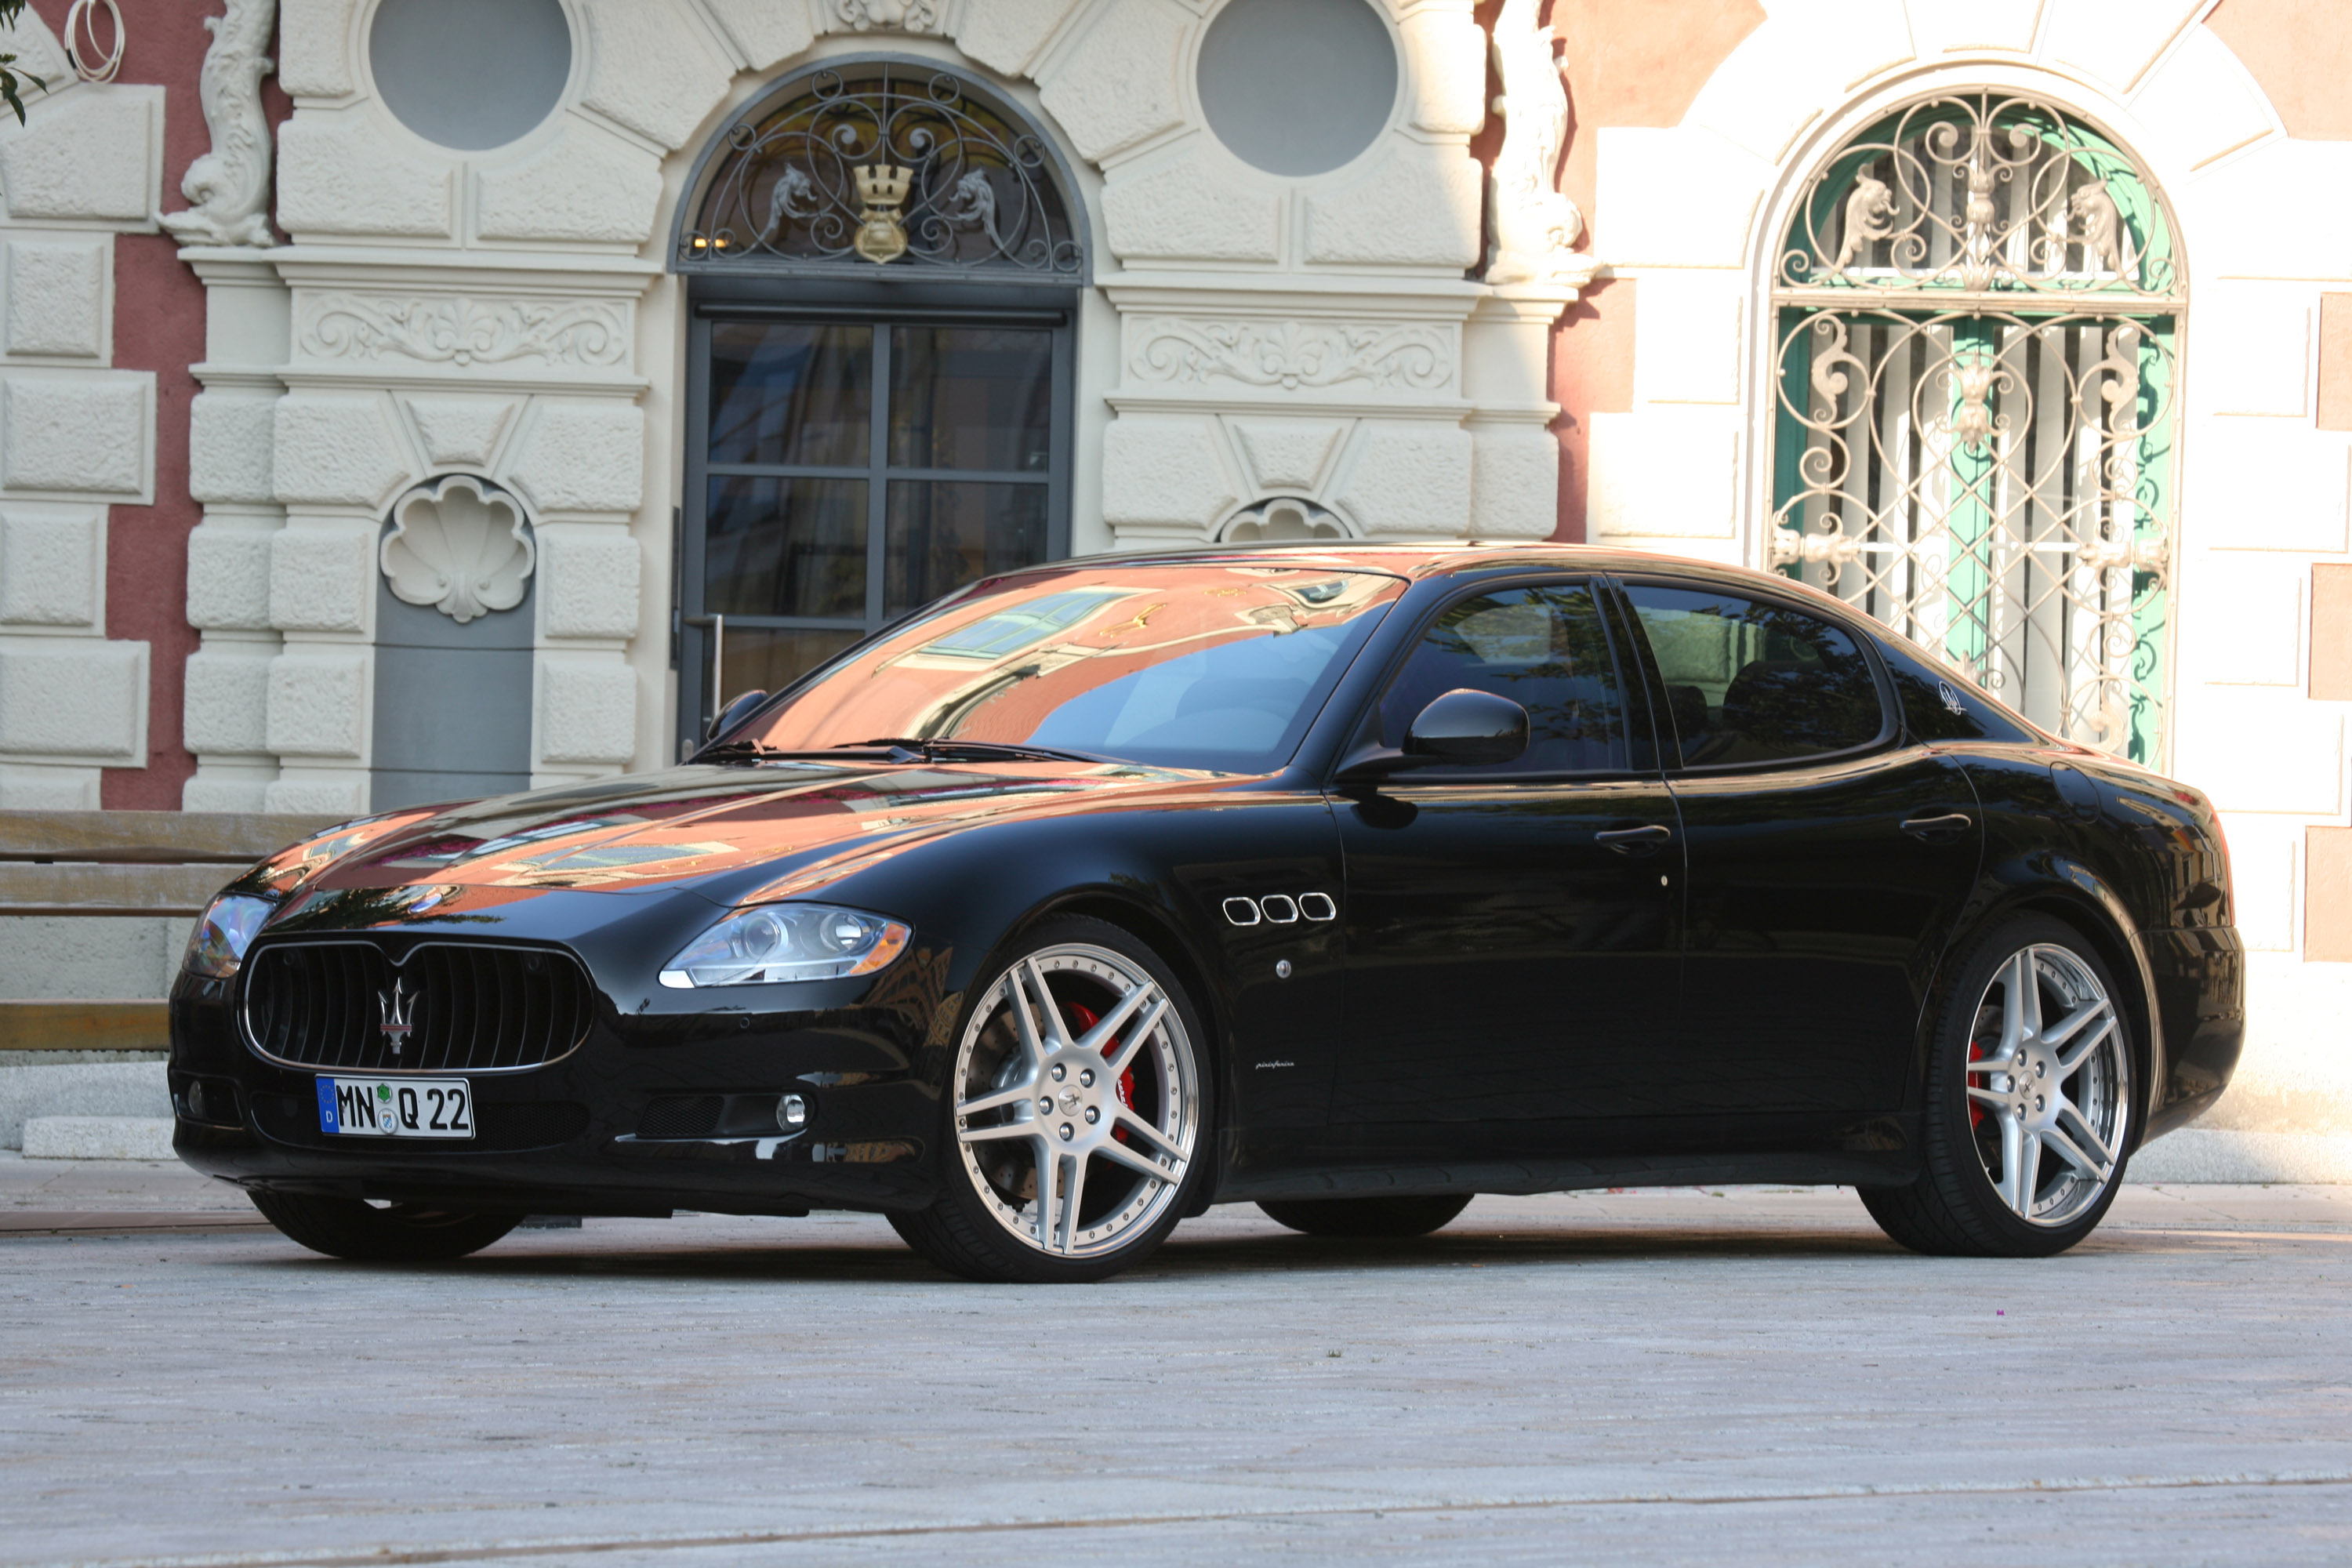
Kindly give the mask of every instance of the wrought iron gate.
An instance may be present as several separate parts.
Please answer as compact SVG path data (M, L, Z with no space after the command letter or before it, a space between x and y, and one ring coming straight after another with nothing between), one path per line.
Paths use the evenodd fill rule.
M2187 304L2171 223L2154 184L2135 159L2096 131L2047 103L1988 91L1933 96L1904 107L1841 149L1813 177L1774 275L1777 411L1770 563L1852 603L1949 658L2038 724L2148 763L2162 759L2179 326Z

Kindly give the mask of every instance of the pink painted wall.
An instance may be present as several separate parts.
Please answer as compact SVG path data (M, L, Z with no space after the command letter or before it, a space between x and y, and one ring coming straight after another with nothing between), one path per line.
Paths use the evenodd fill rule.
M149 753L145 767L110 768L102 773L101 804L113 809L178 809L183 783L194 772L194 760L182 743L184 666L199 641L185 617L186 540L202 510L188 495L188 406L199 388L187 369L204 355L205 302L204 286L177 258L174 238L160 234L115 237L115 367L155 372L157 378L156 483L154 505L113 505L109 533L107 636L151 644ZM184 207L178 186L190 163L210 147L199 101L199 71L210 38L202 23L223 9L222 0L120 0L128 40L117 80L165 87L164 209ZM32 8L60 37L70 0L32 0ZM272 80L265 85L265 102L274 125L291 112L290 103Z

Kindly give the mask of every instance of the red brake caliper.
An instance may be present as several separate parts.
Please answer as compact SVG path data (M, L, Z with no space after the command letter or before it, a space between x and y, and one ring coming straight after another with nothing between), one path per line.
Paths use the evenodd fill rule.
M1979 1126L1985 1112L1980 1103L1971 1095L1967 1101L1972 1132ZM1984 1059L1984 1051L1972 1040L1969 1044L1969 1062L1973 1064ZM1970 1081L1969 1077L1964 1076L1964 1086Z
M1095 1026L1101 1020L1099 1013L1079 1003L1066 1003L1066 1006L1078 1031L1082 1033ZM1117 1092L1121 1105L1132 1110L1134 1074L1131 1067L1121 1074L1117 1085ZM1102 1054L1107 1058L1112 1057L1118 1048L1118 1041L1115 1037L1104 1044ZM1112 1136L1123 1142L1130 1141L1125 1128L1114 1128Z

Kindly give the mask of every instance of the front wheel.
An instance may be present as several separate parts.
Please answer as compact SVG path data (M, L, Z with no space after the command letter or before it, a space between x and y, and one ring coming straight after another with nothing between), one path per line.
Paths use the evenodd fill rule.
M929 1209L889 1216L900 1237L936 1265L971 1280L1052 1283L1102 1279L1142 1258L1164 1241L1212 1172L1205 1155L1213 1120L1197 1013L1171 971L1148 945L1124 930L1089 918L1051 921L1024 934L964 1015L946 1096L942 1193Z
M1923 1136L1926 1170L1906 1187L1861 1189L1865 1206L1889 1236L1912 1250L1942 1255L2040 1257L2064 1251L2091 1233L2111 1205L2122 1183L2131 1127L2134 1058L2126 1019L2113 1001L2116 988L2103 962L2078 932L2053 919L2034 915L2011 921L1982 939L1963 957L1947 1010L1931 1040Z
M428 1262L451 1260L485 1248L510 1232L523 1216L443 1210L415 1204L373 1205L356 1199L251 1190L248 1194L256 1207L284 1235L310 1250L350 1260L381 1262Z

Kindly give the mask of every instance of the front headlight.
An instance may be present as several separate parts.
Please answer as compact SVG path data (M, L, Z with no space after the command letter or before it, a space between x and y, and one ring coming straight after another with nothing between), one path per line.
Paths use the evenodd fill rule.
M276 906L268 900L247 895L225 894L215 898L196 922L186 951L184 966L191 973L222 980L236 974L255 935Z
M781 903L741 910L719 921L664 967L658 978L665 987L687 988L834 979L874 973L889 964L906 946L912 932L906 924L861 911L815 904Z

